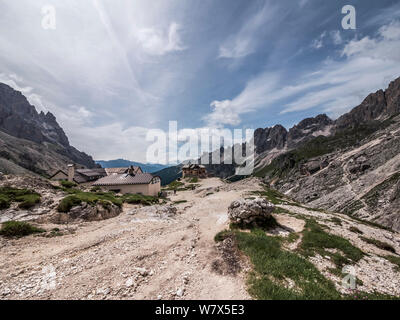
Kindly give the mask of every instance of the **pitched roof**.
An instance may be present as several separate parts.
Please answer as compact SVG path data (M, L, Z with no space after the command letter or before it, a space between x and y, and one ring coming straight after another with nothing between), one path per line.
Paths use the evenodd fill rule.
M139 173L135 175L125 174L117 174L109 175L98 180L92 185L96 186L101 186L124 185L145 184L149 184L154 177L154 176L149 173Z
M116 174L123 174L128 172L129 168L130 167L121 167L117 168L105 168L107 175ZM133 166L134 172L135 174L141 172L142 172L141 168L138 166Z
M205 166L204 165L194 164L188 164L186 165L185 165L181 168L184 169L192 169L205 168Z
M76 171L75 172L88 177L104 176L107 174L104 168L98 168L94 169L76 169Z
M79 184L88 182L96 180L107 175L105 169L103 168L96 168L92 169L76 169L74 174L73 181ZM67 178L69 174L62 170L59 170L53 174L50 178L51 179L58 173L63 173Z

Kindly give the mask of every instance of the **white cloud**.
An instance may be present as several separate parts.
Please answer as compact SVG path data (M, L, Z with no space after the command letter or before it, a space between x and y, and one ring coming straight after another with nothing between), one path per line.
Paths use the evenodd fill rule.
M176 22L172 22L169 27L167 35L160 31L154 28L143 28L136 31L136 38L138 42L142 48L145 52L151 55L163 55L172 52L177 51L181 51L186 49L182 42L181 38L179 34L180 27Z
M324 39L326 35L326 31L324 31L318 38L313 40L311 44L311 47L315 49L319 49L323 47L323 39Z
M313 83L313 87L300 98L286 105L282 113L290 112L308 109L319 106L325 111L330 112L333 116L337 116L355 106L368 94L382 88L385 88L389 82L400 75L400 22L394 22L379 29L377 36L373 38L367 37L352 40L344 46L341 55L346 58L344 61L329 61L318 74L312 75L308 80ZM307 79L301 79L302 82L307 81Z
M218 100L211 102L210 107L212 108L212 112L206 115L203 119L209 127L222 127L225 125L237 125L241 122L240 115L254 111L266 104L267 101L272 102L279 98L276 94L278 91L279 76L278 74L266 72L248 82L247 84L241 93L231 100L228 99L219 101Z
M339 45L342 44L343 40L341 36L340 31L336 30L337 31L332 31L330 34L332 38L333 42L335 45Z
M350 57L368 57L379 60L385 60L400 61L400 21L395 21L386 26L381 27L376 38L365 37L359 40L355 39L346 44L342 52L342 56Z
M301 75L293 80L293 85L284 85L282 80L288 81L277 73L265 72L248 82L240 94L230 100L213 101L211 105L213 111L203 118L210 126L238 125L241 121L241 115L264 108L271 107L283 99L291 101L283 104L282 114L319 107L319 112L328 112L332 117L336 117L358 104L370 93L387 86L389 82L400 75L400 23L394 22L381 28L375 38L366 37L359 40L352 40L344 46L341 54L344 60L326 60L318 71ZM339 36L334 32L333 40L339 43ZM322 39L327 35L324 31L318 39Z

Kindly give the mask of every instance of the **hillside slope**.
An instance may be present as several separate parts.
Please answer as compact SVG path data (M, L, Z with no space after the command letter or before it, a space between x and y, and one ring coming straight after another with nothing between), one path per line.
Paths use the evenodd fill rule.
M314 207L323 208L353 215L360 218L377 222L396 230L400 230L400 184L399 180L400 172L400 78L390 83L385 91L381 90L369 95L360 105L330 124L330 133L326 135L320 135L283 152L265 162L263 166L258 168L256 175L262 177L275 188L301 202Z

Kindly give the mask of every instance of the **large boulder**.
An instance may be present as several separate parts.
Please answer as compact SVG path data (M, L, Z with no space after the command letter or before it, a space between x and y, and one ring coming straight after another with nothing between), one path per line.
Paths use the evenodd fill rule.
M85 202L83 202L79 205L71 208L68 213L58 213L53 216L51 220L54 223L65 223L77 221L98 221L107 219L115 217L119 215L122 210L121 208L115 205L110 202L99 203L95 205L91 205Z
M232 202L228 209L228 216L231 222L236 224L243 225L262 225L269 220L274 209L274 205L269 202L263 198L257 198L253 199L242 199Z

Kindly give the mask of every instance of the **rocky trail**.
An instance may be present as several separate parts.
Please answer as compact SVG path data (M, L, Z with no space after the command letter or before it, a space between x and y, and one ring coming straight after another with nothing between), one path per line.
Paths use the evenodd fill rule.
M0 297L10 299L212 299L249 299L243 279L243 273L235 276L220 274L211 270L213 263L219 256L214 237L216 233L226 228L228 224L226 210L231 202L243 196L246 192L246 186L238 186L230 190L230 186L216 178L204 180L200 188L194 191L182 191L170 199L181 203L176 205L178 213L172 217L155 215L148 206L140 208L133 205L126 205L122 213L117 217L103 221L82 223L65 227L72 232L61 237L47 238L40 236L30 236L20 239L8 240L0 238ZM46 228L55 227L46 224ZM210 193L217 188L218 192Z
M229 238L217 243L213 240L217 233L229 227L228 212L234 202L251 203L259 201L254 192L265 192L260 179L251 178L232 183L227 183L217 178L200 180L195 190L180 191L169 196L170 200L167 204L148 206L124 204L123 211L117 216L106 220L63 224L43 223L39 225L47 230L58 227L62 236L47 237L40 234L17 239L0 237L0 299L203 299L208 300L231 299L251 299L247 286L247 276L252 267L249 260ZM366 222L354 219L346 215L309 208L293 202L288 197L277 202L273 215L279 225L265 232L267 236L282 238L283 249L299 254L309 219L313 219L330 234L340 237L363 252L363 257L353 265L361 284L357 288L363 292L378 293L400 296L400 268L397 264L400 256L400 236L397 232L383 229ZM331 272L335 266L330 256L317 253L306 258L328 279L334 283L337 291L347 294L342 285L342 275ZM326 249L326 253L343 253L336 249ZM385 244L391 248L378 247L377 243ZM294 241L289 241L291 235L297 236Z

